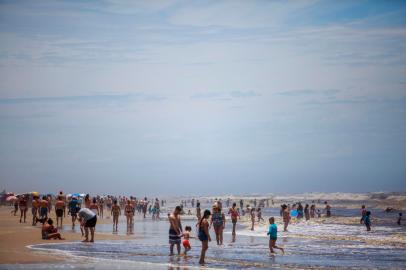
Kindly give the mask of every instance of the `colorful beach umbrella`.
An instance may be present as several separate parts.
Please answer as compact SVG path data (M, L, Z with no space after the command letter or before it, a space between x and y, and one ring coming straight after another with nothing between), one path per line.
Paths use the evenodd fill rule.
M12 202L17 200L19 199L15 196L10 196L6 198L7 203L8 202Z
M34 191L30 193L34 196L39 196L40 195L39 192Z

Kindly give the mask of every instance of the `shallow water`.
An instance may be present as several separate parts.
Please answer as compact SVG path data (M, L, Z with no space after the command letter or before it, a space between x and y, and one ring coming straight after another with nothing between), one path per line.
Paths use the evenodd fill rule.
M332 218L325 221L315 220L293 224L289 226L289 232L284 233L279 225L278 245L284 246L286 252L285 256L279 253L275 256L270 256L268 248L268 238L266 234L267 225L264 223L257 227L255 231L250 231L241 221L238 227L236 241L232 242L230 223L227 224L224 234L224 246L216 246L214 232L211 231L212 240L207 253L207 264L212 268L241 269L258 269L323 268L362 269L366 268L383 269L404 269L406 265L406 236L405 227L387 226L382 225L374 226L372 232L366 232L364 226L356 224L336 224L342 220L338 218ZM168 224L167 220L153 221L149 218L145 219L138 217L135 223L134 234L129 235L130 240L122 241L97 241L93 244L75 243L47 244L32 246L33 249L59 251L71 256L82 256L103 261L103 268L110 263L115 267L139 269L148 269L146 265L155 269L189 269L198 265L200 249L200 242L195 239L191 240L192 249L187 256L168 256ZM98 224L96 233L112 233L112 224ZM195 220L185 220L186 216L183 220L183 226L190 225L195 233ZM61 269L83 267L83 265L70 264L66 265L60 264ZM120 222L118 234L126 234L125 224ZM264 211L265 217L275 211L280 212L276 209ZM89 262L85 265L91 267L95 262ZM64 230L71 230L70 226L66 226Z

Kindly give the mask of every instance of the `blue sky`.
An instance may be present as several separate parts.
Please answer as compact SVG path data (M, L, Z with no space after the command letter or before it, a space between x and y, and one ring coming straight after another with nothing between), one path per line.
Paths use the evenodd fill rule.
M322 191L406 191L406 1L105 1L0 1L0 6L0 187L19 192L34 190L54 192L60 189L72 192L180 195L199 194L264 193Z

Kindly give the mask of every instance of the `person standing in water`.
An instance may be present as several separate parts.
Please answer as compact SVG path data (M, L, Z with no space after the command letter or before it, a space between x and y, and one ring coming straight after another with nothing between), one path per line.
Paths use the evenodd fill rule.
M400 227L401 225L402 217L402 213L399 213L398 220L397 218L397 223Z
M331 217L331 206L327 203L329 202L325 201L325 207L326 213L326 217Z
M254 207L250 209L251 225L252 223L251 230L254 231L255 219L255 209Z
M223 243L223 232L225 225L225 216L218 204L219 203L217 203L213 205L213 214L212 216L210 225L214 225L213 226L216 236L217 245L222 245Z
M127 204L125 207L125 214L127 221L127 233L133 233L134 219L134 207L132 205L130 199L129 201L128 199Z
M60 196L59 194L58 199L55 204L55 210L57 225L58 228L59 226L59 219L60 221L60 227L62 227L63 223L63 217L65 206L65 202L63 200L61 194Z
M236 234L236 230L237 219L240 218L240 215L236 208L236 203L233 203L232 207L229 210L228 214L232 215L231 216L231 220L233 225L232 230L232 235L234 238Z
M365 205L362 205L361 209L361 213L360 224L363 224L364 222L364 221L366 214L367 211Z
M115 199L111 208L111 216L113 216L113 232L118 230L118 223L119 217L121 214L121 209L119 205L118 204L117 200Z
M288 207L284 204L282 207L283 211L282 216L283 214L284 230L286 232L291 218L290 215L290 213Z
M371 212L369 211L367 211L364 219L364 223L367 229L367 231L371 231L371 222L370 218Z
M269 227L267 235L271 236L270 237L269 241L269 245L270 253L272 254L276 253L274 251L274 249L280 249L284 254L284 249L280 247L276 246L277 236L277 227L274 221L274 217L270 217L269 220Z
M205 210L203 216L199 221L198 226L198 231L199 229L198 236L199 240L202 242L202 247L200 257L199 264L204 265L205 263L205 254L208 248L208 242L212 240L211 239L209 232L209 222L208 220L211 215L211 213L209 210Z
M306 221L310 220L310 217L309 204L306 204L305 206L304 213Z
M170 214L168 218L170 223L169 236L170 252L170 256L174 255L173 250L175 244L177 247L177 251L179 256L180 254L181 248L180 244L181 244L182 227L180 218L179 216L182 210L181 206L176 206L175 209L172 214Z
M310 207L310 218L315 218L316 207L314 201L312 201L312 203Z
M200 202L198 199L196 202L196 216L199 221L201 218L201 211Z

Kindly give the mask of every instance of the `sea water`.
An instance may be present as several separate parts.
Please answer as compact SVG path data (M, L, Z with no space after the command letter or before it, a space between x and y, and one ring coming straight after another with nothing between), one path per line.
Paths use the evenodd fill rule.
M279 231L277 244L285 248L285 255L278 250L276 255L270 255L268 245L269 238L266 233L268 223L264 222L257 224L254 231L250 230L248 220L240 221L237 227L237 237L233 239L231 233L231 223L227 222L224 234L224 245L216 246L214 231L211 231L212 240L209 245L206 259L207 267L217 269L379 269L406 269L406 230L404 226L397 226L395 222L396 216L379 209L373 209L374 217L372 231L367 233L365 226L359 224L359 209L337 208L333 209L334 218L318 218L307 221L294 221L289 225L288 232L283 232L283 226L280 221L278 208L268 208L263 211L264 218L271 216L276 216ZM92 244L88 243L74 242L36 245L29 247L38 252L54 252L67 255L67 263L30 265L1 265L0 269L130 269L191 269L198 268L201 243L196 239L191 239L192 250L185 256L169 256L168 233L169 225L166 218L159 221L153 221L149 216L145 219L137 215L133 234L128 234L128 240L102 241L97 241L97 234L112 233L112 224L98 224L96 231L96 242ZM182 226L188 225L192 227L192 234L196 235L196 219L192 216L182 216ZM127 235L125 222L120 222L117 234ZM66 225L63 230L72 230L70 226Z

